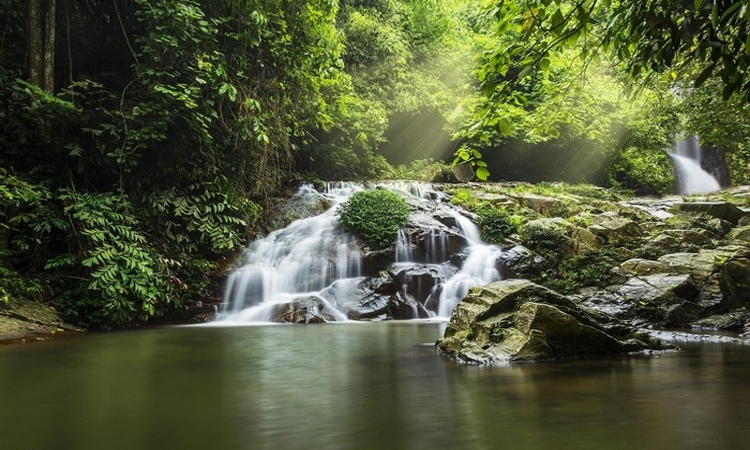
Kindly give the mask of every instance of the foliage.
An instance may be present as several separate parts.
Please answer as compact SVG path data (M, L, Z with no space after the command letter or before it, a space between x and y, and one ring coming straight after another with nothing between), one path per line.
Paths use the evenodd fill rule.
M36 300L40 300L43 289L42 284L38 281L24 276L15 271L0 265L0 308L3 304L7 304L14 300L23 299ZM9 256L7 252L2 252L0 255L0 261Z
M602 73L612 80L624 80L626 92L638 83L642 94L645 88L670 89L643 83L644 79L656 79L653 74L666 73L675 80L686 67L696 68L692 83L699 86L715 74L723 98L728 99L733 92L744 98L750 95L750 81L747 77L748 58L747 23L750 14L747 1L688 1L677 4L667 0L652 2L623 2L607 0L585 0L563 1L532 0L521 2L493 2L486 11L494 20L493 28L497 37L496 44L484 53L476 71L481 96L473 108L473 116L455 136L465 140L463 149L457 154L457 162L469 163L483 179L495 168L482 166L485 151L503 144L510 137L529 142L543 142L550 139L565 138L574 145L582 136L599 143L603 153L611 163L616 159L606 155L638 144L624 140L616 139L638 118L617 112L631 109L612 101L611 95L623 90L615 84L608 88L600 82ZM671 127L659 116L656 137L667 136L675 131L674 120ZM590 96L591 81L611 97ZM657 150L649 145L645 148L652 153Z
M517 216L513 215L503 208L495 207L485 203L478 208L478 218L477 223L483 239L489 243L500 244L505 239L517 233L521 225L521 219Z
M610 184L631 190L642 195L664 195L671 192L675 181L674 170L666 151L661 150L654 152L631 147L624 150L617 161L610 169Z
M571 243L564 230L554 227L540 225L530 221L522 226L519 233L522 244L542 256L552 264L555 265L562 261L564 257L568 255Z
M395 242L399 229L408 222L409 208L405 201L396 193L382 189L375 189L357 192L342 205L337 213L344 229L359 236L367 243L377 248L382 248L390 246Z
M621 249L605 247L601 249L589 250L576 254L564 259L558 268L541 274L540 281L548 287L564 294L572 294L584 287L607 287L612 281L611 269L623 260Z
M390 179L410 180L430 182L445 181L449 181L457 178L455 168L445 163L430 158L413 161L407 165L396 166L389 175Z
M683 100L679 106L681 115L685 118L684 133L698 135L703 145L723 150L730 173L731 179L735 184L750 184L750 167L748 163L750 159L750 103L746 101L737 93L724 100L721 92L723 88L720 82L715 79L709 79L701 87L693 89L683 89Z
M139 319L144 320L155 313L156 304L171 301L169 279L172 275L169 269L170 262L149 246L147 238L138 229L138 222L131 212L133 207L125 195L79 193L64 190L59 197L64 203L64 213L70 221L79 252L80 264L89 280L87 287L87 297L97 304L95 308L108 323L125 324ZM67 265L77 258L63 259L58 257L48 262L47 267L52 269Z

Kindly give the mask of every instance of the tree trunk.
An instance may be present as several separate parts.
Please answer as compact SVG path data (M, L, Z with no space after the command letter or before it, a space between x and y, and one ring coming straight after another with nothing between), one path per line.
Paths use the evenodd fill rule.
M29 63L31 83L41 87L44 80L44 34L42 16L42 9L41 0L28 0L29 38L29 53L30 59Z
M47 0L46 6L45 17L44 62L44 82L43 89L50 94L54 93L55 83L55 58L56 24L56 0Z

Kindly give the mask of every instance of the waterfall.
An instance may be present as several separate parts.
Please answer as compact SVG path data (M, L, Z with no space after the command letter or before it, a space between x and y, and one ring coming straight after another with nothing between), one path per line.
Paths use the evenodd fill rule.
M324 198L328 207L322 213L298 220L252 243L245 252L242 266L235 270L227 279L222 310L217 319L225 323L266 322L272 320L275 309L291 302L310 299L336 321L345 321L353 303L359 305L377 301L362 293L362 286L373 280L362 274L374 271L363 266L363 248L357 239L343 231L336 216L338 207L363 186L350 183L329 184L322 193L309 186L302 187L292 200L304 204L312 204ZM404 301L413 311L412 317L435 317L446 318L472 287L501 279L496 264L501 251L498 247L484 243L476 226L462 212L447 201L446 195L426 183L388 182L378 186L398 193L412 206L411 222L418 222L399 231L392 262L388 271L394 282L403 284L396 295L387 301Z
M674 163L678 186L678 193L687 195L692 194L703 194L720 190L721 188L716 178L707 172L701 167L702 155L702 151L697 136L690 137L677 141L675 147L675 152L670 155Z
M455 307L466 295L471 287L491 283L500 279L500 275L497 269L497 261L502 251L496 246L487 244L482 241L479 229L469 220L459 213L454 211L453 213L461 233L466 236L470 244L468 248L468 256L459 271L445 283L442 289L439 303L438 316L448 318Z

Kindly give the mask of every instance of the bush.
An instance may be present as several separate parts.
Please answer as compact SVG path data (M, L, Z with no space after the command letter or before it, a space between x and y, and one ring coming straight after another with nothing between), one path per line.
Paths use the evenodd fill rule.
M675 180L672 162L664 151L647 151L633 147L629 147L621 153L619 160L609 169L610 185L632 190L641 195L662 195L667 194L672 190Z
M498 244L504 239L518 232L520 224L520 219L505 210L483 205L478 212L479 217L477 223L483 239L488 242Z
M539 254L552 263L558 263L567 255L570 248L570 241L565 232L560 229L538 225L533 224L527 224L521 229L520 234L522 244Z
M409 212L409 208L405 201L397 194L383 189L374 189L355 193L349 200L340 207L338 214L344 230L360 237L369 245L379 248L389 247L396 239L400 227L407 223Z

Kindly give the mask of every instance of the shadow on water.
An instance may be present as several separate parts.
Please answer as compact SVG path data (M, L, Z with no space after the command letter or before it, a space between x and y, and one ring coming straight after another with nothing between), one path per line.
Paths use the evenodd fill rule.
M440 333L441 324L432 322L340 323L315 326L181 327L93 336L82 339L0 348L0 431L4 449L314 449L619 449L740 449L748 443L750 349L733 345L689 344L683 352L620 359L490 367L461 367L434 352L432 344Z

